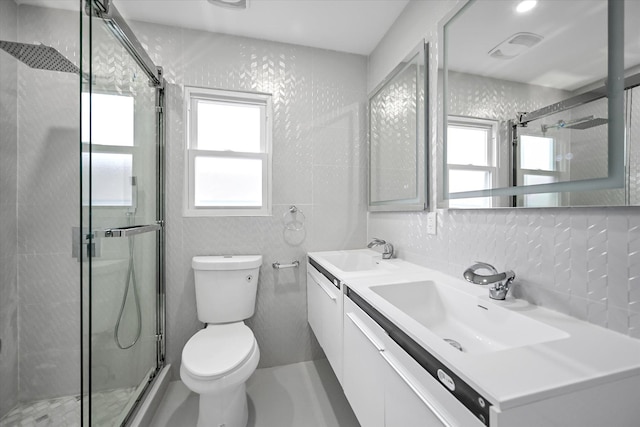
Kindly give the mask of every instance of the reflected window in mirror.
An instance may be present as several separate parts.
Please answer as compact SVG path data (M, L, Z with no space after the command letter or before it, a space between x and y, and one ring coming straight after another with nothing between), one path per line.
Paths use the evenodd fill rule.
M447 131L448 149L447 154L448 184L450 192L459 192L479 190L494 188L497 183L497 158L496 153L497 121L491 120L463 117L449 117ZM488 208L493 206L493 198L477 198L455 199L450 201L449 207L456 208Z
M633 17L640 16L640 2L633 0L588 0L575 7L576 2L568 0L540 0L534 9L518 14L512 2L492 0L459 2L451 19L443 23L442 76L442 157L443 177L441 207L455 207L461 199L484 197L493 199L489 207L595 206L632 204L640 192L635 187L633 152L637 150L633 145L634 132L630 132L637 110L632 109L634 88L640 85L640 29ZM448 185L451 144L448 134L448 120L454 116L475 117L497 121L497 139L496 144L497 172L491 188L454 191L455 183Z

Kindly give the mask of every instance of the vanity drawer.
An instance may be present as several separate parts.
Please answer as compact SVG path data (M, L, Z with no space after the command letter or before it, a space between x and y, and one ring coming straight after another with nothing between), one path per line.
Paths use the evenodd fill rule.
M307 274L307 293L308 321L326 355L329 362L338 380L342 384L343 334L342 316L343 304L343 296L339 281L337 287L332 283L312 265L308 263Z
M399 332L392 330L393 326L387 319L384 325L378 323L379 319L374 320L365 310L377 313L375 317L383 317L352 291L348 289L344 303L345 349L345 393L347 393L347 379L351 374L347 363L349 342L348 327L348 319L353 316L364 329L363 335L369 337L372 344L378 351L381 364L377 369L384 385L382 401L385 409L383 415L385 427L458 426L481 427L489 424L490 403L478 395L476 399L478 409L474 411L460 401L458 395L464 393L465 401L470 399L470 395L467 391L468 386L446 368L440 369L430 361L429 370L424 366L425 360L415 360L415 351L406 351L407 343L403 340L398 338ZM434 369L441 378L435 378L430 371ZM445 384L457 390L455 395ZM347 398L351 400L348 393Z

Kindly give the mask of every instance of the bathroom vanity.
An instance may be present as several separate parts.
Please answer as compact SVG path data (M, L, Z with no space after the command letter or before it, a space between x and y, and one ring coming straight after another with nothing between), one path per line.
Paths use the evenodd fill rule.
M550 310L508 296L504 302L489 299L487 288L397 259L382 260L379 253L368 250L309 253L307 283L309 321L362 427L455 426L634 426L640 421L638 394L640 390L640 341Z

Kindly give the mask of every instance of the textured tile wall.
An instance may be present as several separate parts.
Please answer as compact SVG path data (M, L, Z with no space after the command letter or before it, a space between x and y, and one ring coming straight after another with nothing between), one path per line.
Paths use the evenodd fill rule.
M18 147L17 170L18 181L17 210L18 283L20 338L19 342L20 370L19 399L24 401L78 393L80 389L80 291L79 264L71 255L71 228L78 224L78 186L79 94L78 76L65 73L32 69L18 62ZM21 5L18 9L18 41L30 43L44 43L52 46L77 64L78 32L77 15L69 12Z
M434 236L426 234L426 219L424 213L377 213L369 215L369 233L389 240L397 247L397 255L461 278L462 271L476 260L492 263L499 269L513 269L518 276L514 294L531 302L640 339L639 307L640 303L640 264L639 251L640 231L637 208L559 208L547 209L473 211L455 210L438 212L438 234Z
M0 52L0 221L0 338L2 342L2 349L0 353L0 418L16 403L18 391L18 305L17 282L17 218L16 213L17 193L17 63L13 58L4 52ZM12 1L1 1L0 6L0 40L17 40L17 5Z
M321 352L306 322L305 252L317 250L364 247L366 234L366 61L364 57L304 47L141 23L132 23L133 28L147 48L155 62L163 66L168 80L167 217L167 358L177 369L184 344L201 326L196 317L194 287L191 259L194 255L259 253L263 255L255 316L247 322L254 332L261 349L261 367L287 364L317 358ZM274 106L273 157L273 217L182 218L184 166L183 85L273 93ZM284 230L283 215L293 203L302 209L306 217L304 230L298 232ZM274 261L286 262L301 260L301 269L276 271L270 266Z
M437 235L426 234L426 213L370 213L368 217L368 237L376 236L389 240L396 246L398 256L461 278L462 271L476 260L492 263L499 269L513 269L517 275L517 285L514 289L514 294L531 302L640 339L640 222L639 207L579 208L468 210L437 210ZM439 197L437 184L441 179L442 142L436 121L432 121L430 138L431 170L430 174L431 206L435 206ZM430 116L436 117L438 105L436 83L431 81ZM483 97L479 88L472 85L468 89L478 94L465 99L478 101L481 108L491 98ZM432 52L431 73L437 75L437 45ZM436 31L434 27L426 34L433 39Z

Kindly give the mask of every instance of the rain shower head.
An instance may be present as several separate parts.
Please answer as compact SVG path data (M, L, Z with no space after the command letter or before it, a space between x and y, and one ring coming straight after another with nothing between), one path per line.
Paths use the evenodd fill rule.
M11 55L31 68L80 74L80 69L74 64L54 48L43 44L30 44L0 40L0 49L4 50Z
M569 124L565 126L565 128L583 130L609 123L608 120L603 118L591 118L591 119L573 124Z
M589 116L574 120L566 122L563 120L559 120L557 123L550 125L543 124L541 127L542 133L545 134L547 130L552 129L570 129L585 130L594 127L602 125L608 123L608 119L600 118L594 118L594 116Z

